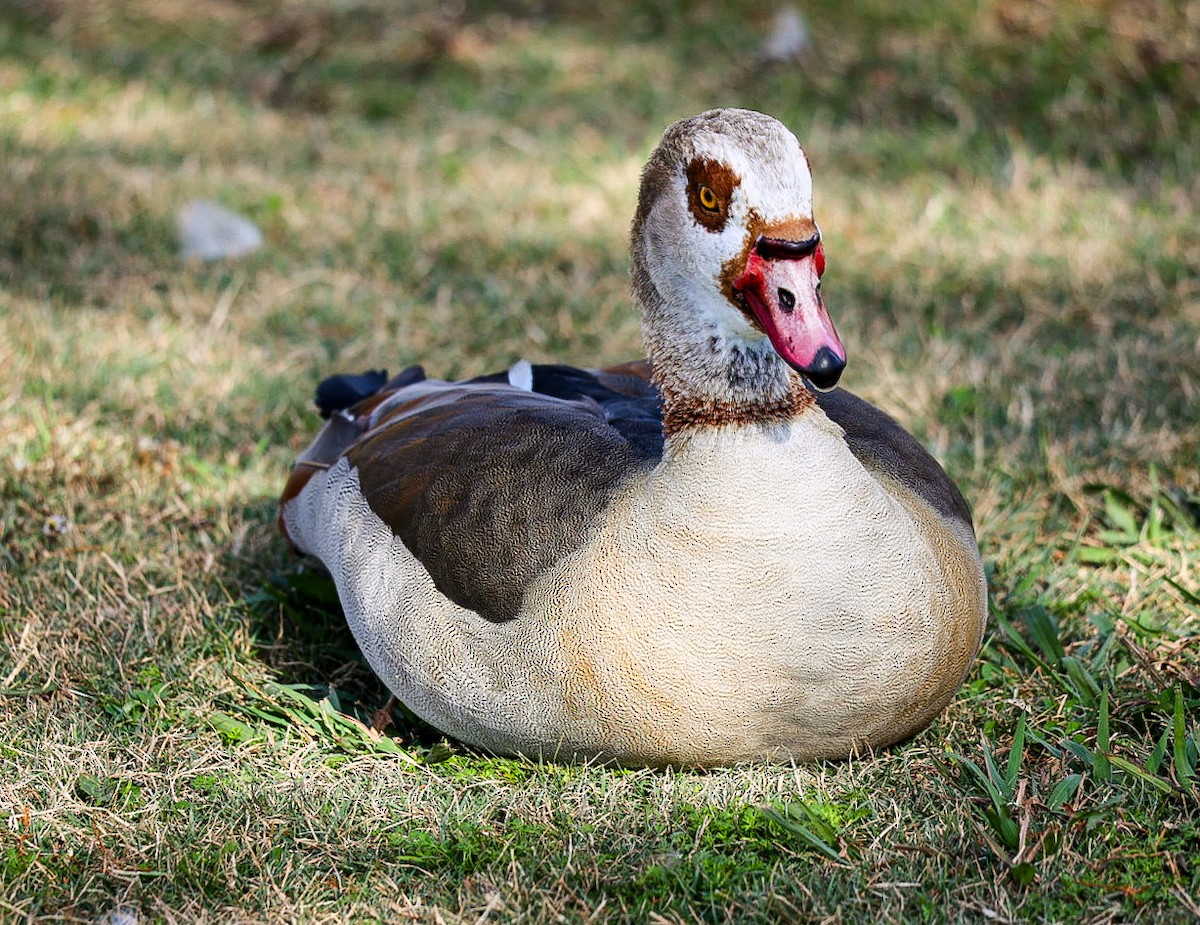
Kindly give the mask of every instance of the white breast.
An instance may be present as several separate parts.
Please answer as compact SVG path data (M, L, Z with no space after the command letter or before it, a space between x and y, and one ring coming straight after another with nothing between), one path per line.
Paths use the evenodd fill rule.
M548 579L543 607L560 623L564 650L574 655L565 683L567 702L595 708L597 738L622 745L640 759L648 742L676 749L686 742L696 755L748 756L773 747L799 757L846 748L895 720L935 667L947 604L939 559L918 519L861 467L823 415L807 415L788 434L717 431L699 436L611 509L593 544L567 561Z

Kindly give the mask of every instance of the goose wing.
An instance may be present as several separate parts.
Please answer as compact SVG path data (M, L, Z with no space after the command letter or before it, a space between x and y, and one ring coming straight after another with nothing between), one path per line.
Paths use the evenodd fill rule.
M302 491L313 475L344 456L357 473L359 489L373 513L385 522L427 570L439 591L452 601L495 622L518 616L527 587L548 567L585 543L590 526L626 481L661 458L662 440L657 394L647 380L623 369L588 371L562 366L533 366L531 390L512 386L506 373L458 383L425 379L417 367L406 371L371 395L353 384L378 380L347 377L336 387L323 382L317 394L338 396L321 407L330 419L309 450L299 458L283 498L284 505ZM347 408L336 404L355 399Z

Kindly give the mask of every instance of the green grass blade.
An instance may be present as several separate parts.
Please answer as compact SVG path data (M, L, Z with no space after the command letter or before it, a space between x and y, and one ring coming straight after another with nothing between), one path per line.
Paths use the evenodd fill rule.
M1083 778L1081 774L1076 773L1070 775L1056 785L1052 790L1047 799L1047 808L1051 810L1057 810L1073 798L1080 786Z
M1063 747L1085 766L1090 769L1094 761L1094 752L1082 743L1074 739L1062 739Z
M1116 754L1109 754L1105 757L1114 766L1133 775L1139 779L1149 784L1164 795L1172 792L1171 786L1164 781L1156 777L1134 763Z
M289 719L277 714L272 714L265 711L249 705L239 705L238 709L242 712L275 726L282 728L289 728L294 724Z
M1050 667L1046 662L1034 649L1019 630L1004 615L1000 610L996 609L994 613L997 624L1014 647L1033 664L1045 671L1050 672Z
M996 763L991 749L985 740L983 744L983 755L988 779L993 784L992 792L998 795L999 799L993 798L997 805L1007 804L1012 796L1012 791L1007 785Z
M1113 631L1114 620L1105 613L1091 621L1099 628L1104 640L1087 669L1093 679L1107 665L1120 638L1118 634Z
M786 807L765 807L760 810L766 817L789 833L793 835L810 848L838 865L844 865L845 861L833 846L819 835L812 831L809 827L795 819L790 806Z
M1164 576L1163 581L1178 592L1185 602L1194 607L1200 607L1200 596L1186 588L1177 581L1169 577Z
M980 788L986 793L992 802L997 806L1004 805L1006 801L997 786L996 782L974 761L958 754L951 753L950 757L957 763L968 770L978 783Z
M1107 565L1119 557L1120 553L1110 547L1079 546L1076 554L1080 563L1087 565Z
M1024 756L1026 718L1025 714L1021 712L1018 722L1008 760L1004 779L1005 787L1009 793L1014 793Z
M213 727L227 742L241 744L255 741L262 738L259 732L244 722L219 711L214 711L205 717Z
M1171 737L1171 729L1166 729L1163 733L1151 754L1147 760L1146 765L1147 771L1152 774L1157 774L1160 767L1165 756L1168 742Z
M1093 759L1092 768L1094 776L1098 781L1108 782L1111 778L1111 767L1107 755L1110 750L1109 709L1109 699L1107 690L1101 694L1097 734L1097 744Z
M1188 752L1182 686L1178 684L1175 689L1173 716L1173 755L1176 777L1181 786L1190 789L1191 782L1195 775L1195 768Z
M1033 864L1027 861L1024 861L1012 866L1010 870L1010 874L1018 885L1022 887L1026 887L1033 883L1036 878L1036 869Z
M1105 511L1110 520L1117 528L1117 537L1127 545L1131 545L1138 542L1140 535L1140 528L1130 507L1133 503L1132 499L1126 494L1110 490L1105 493Z
M1060 663L1065 671L1073 692L1077 694L1084 704L1089 706L1095 704L1101 693L1101 687L1095 678L1080 659L1072 656L1064 656Z
M983 807L982 812L988 823L1004 845L1011 851L1015 851L1019 845L1020 835L1020 826L1013 817L1010 807L1006 804L993 807Z
M1027 727L1025 731L1026 738L1055 758L1059 758L1063 751L1056 745L1052 743L1044 736L1039 733L1033 728Z
M1022 616L1031 636L1048 663L1052 665L1058 664L1066 653L1059 638L1057 622L1048 609L1039 603L1022 610Z

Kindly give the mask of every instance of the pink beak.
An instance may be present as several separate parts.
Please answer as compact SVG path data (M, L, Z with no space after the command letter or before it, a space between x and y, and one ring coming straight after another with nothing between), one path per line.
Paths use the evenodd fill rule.
M818 234L808 240L800 242L760 236L751 248L744 271L732 283L733 290L740 294L767 334L773 346L782 359L804 376L819 390L827 391L835 387L845 366L845 349L825 309L818 285L824 266L824 255Z

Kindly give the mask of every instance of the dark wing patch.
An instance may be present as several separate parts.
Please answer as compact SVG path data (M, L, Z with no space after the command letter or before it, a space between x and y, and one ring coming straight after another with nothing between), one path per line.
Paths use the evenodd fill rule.
M664 441L661 398L657 388L650 379L650 365L645 359L599 370L589 370L561 364L532 364L533 392L569 401L593 402L599 407L608 423L633 445L639 456L651 463L661 459ZM500 372L470 380L471 384L508 383L508 372Z
M887 473L905 485L944 516L956 518L972 526L971 510L960 492L941 467L917 440L885 413L853 394L842 389L815 394L816 401L829 418L843 428L849 448L864 465Z
M329 377L320 382L315 393L314 401L322 417L329 418L333 413L346 409L375 394L384 388L388 378L386 370L372 370L359 374L340 374Z
M598 402L583 400L567 401L502 386L462 384L390 409L374 428L345 453L358 470L361 490L373 511L385 521L430 574L437 588L454 602L492 621L508 620L519 614L526 589L548 566L585 543L590 527L631 475L650 464L640 450L608 421Z
M644 363L639 366L633 364L595 372L562 365L533 365L533 387L536 392L568 400L590 400L599 406L607 422L633 445L639 455L648 462L657 462L661 457L664 443L661 400L658 390L649 379L638 375L643 366L648 373L649 365Z
M422 365L411 365L389 381L386 370L372 370L358 374L339 374L326 378L319 383L314 398L321 417L328 419L335 412L347 410L356 415L364 413L376 405L387 395L404 387L425 380L426 376Z

